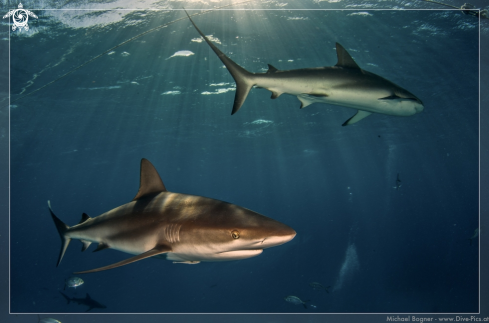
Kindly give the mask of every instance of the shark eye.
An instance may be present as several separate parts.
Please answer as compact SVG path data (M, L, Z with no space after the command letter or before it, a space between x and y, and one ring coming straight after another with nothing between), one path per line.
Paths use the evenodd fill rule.
M240 235L239 231L235 230L234 229L231 233L231 234L234 240L235 239L239 239Z

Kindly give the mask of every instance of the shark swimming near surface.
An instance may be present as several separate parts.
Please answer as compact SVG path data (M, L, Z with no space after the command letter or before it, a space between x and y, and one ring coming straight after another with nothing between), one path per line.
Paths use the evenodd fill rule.
M344 122L343 126L354 124L373 113L397 116L411 116L422 111L424 107L422 101L406 90L388 80L360 68L347 51L337 42L336 49L338 61L335 66L297 69L293 70L279 70L269 64L267 73L251 73L237 64L217 48L202 32L186 12L188 17L195 28L219 58L224 64L236 82L236 91L232 114L234 114L240 109L252 87L264 88L272 92L271 98L275 99L284 93L296 96L301 103L300 108L304 108L313 103L319 102L352 108L357 110L356 114Z
M88 293L87 293L85 298L78 298L74 297L72 298L68 297L65 293L60 292L65 299L67 300L67 304L71 303L69 302L74 302L80 305L84 305L89 307L86 311L87 312L95 308L100 308L105 310L106 306L94 300L90 297Z
M136 255L114 264L94 269L74 273L79 274L95 272L114 268L147 258L164 256L175 263L195 264L204 261L223 261L243 259L259 255L265 249L283 244L294 238L296 232L289 226L242 207L229 203L204 197L168 192L155 168L148 160L142 158L140 170L140 189L132 201L93 218L84 213L79 224L70 227L61 221L54 213L48 200L49 210L62 242L57 264L59 265L71 240L78 239L83 243L82 251L86 250L92 243L99 243L95 251L110 248Z

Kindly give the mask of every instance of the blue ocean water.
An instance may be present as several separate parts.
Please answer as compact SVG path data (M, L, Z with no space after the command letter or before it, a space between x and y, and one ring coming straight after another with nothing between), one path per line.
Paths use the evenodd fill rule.
M257 3L239 7L256 10L217 10L193 18L204 33L213 36L222 52L251 72L266 72L268 63L281 70L336 65L335 42L341 43L360 67L396 83L419 97L426 107L422 113L405 118L374 114L352 126L340 126L355 113L353 109L317 103L299 110L300 102L289 94L270 101L270 91L253 88L239 113L230 116L235 93L234 80L205 42L198 42L197 32L186 18L117 48L40 91L12 103L10 113L10 311L14 313L79 313L87 310L83 305L67 304L60 291L78 299L88 294L108 308L90 311L96 313L470 313L479 312L479 248L477 239L468 243L479 223L479 20L459 12L442 10L376 10L386 8L373 4L342 1L281 4L277 2ZM241 205L291 226L298 232L293 241L267 250L255 258L230 262L184 265L158 259L148 259L108 271L83 276L85 285L64 291L64 281L76 271L100 267L130 257L115 250L80 253L81 244L73 240L59 268L55 267L61 243L46 206L49 199L57 216L69 225L77 224L83 211L93 217L132 200L139 186L139 161L144 157L152 161L169 191L205 196ZM181 10L128 11L36 10L39 19L29 19L30 31L10 34L10 89L13 101L67 73L93 57L149 29L186 17ZM308 309L284 301L289 294L308 301ZM311 288L311 281L330 287L329 293ZM159 3L154 9L178 8L181 4ZM291 7L308 9L341 8L351 10L287 10ZM184 3L187 8L208 8L200 3ZM411 3L398 2L396 7L418 8ZM395 190L397 173L403 185ZM487 36L487 22L480 31Z

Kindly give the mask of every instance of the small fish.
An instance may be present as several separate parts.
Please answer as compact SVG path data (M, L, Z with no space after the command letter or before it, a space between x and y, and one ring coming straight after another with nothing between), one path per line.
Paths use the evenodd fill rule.
M39 322L38 320L38 323L61 323L61 322L53 318L45 318L41 319L38 313Z
M309 300L305 301L302 301L299 297L295 296L287 296L287 297L283 299L286 299L284 300L293 304L296 305L302 304L304 308L306 308L307 310L306 302L309 302Z
M66 280L65 281L65 285L64 289L65 291L66 287L72 287L76 289L76 287L80 286L85 283L84 282L81 278L77 277L72 277Z
M471 238L468 239L470 243L471 246L472 244L472 240L478 237L479 233L479 228L476 228Z
M331 286L324 287L323 285L317 282L313 282L309 284L314 290L322 290L320 289L327 291L325 292L329 293L329 289Z

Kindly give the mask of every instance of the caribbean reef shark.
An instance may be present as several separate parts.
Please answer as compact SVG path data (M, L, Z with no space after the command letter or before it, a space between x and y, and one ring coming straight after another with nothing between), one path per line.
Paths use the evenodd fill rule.
M65 293L60 292L65 299L66 299L68 304L72 301L80 305L84 305L89 307L86 311L87 312L95 308L101 308L105 310L106 306L94 300L90 297L88 293L87 293L85 298L77 298L75 297L71 298L64 294Z
M272 92L271 98L275 99L284 93L294 95L300 100L302 109L315 102L337 105L357 109L356 114L344 122L343 126L354 124L373 113L377 113L396 116L410 116L423 111L424 107L421 100L403 88L377 75L361 69L346 50L337 42L336 49L338 60L336 66L298 69L292 70L279 70L271 65L266 73L251 73L237 64L217 48L201 31L187 13L188 17L195 28L224 64L236 82L236 91L232 114L236 113L240 109L252 87L264 88Z
M221 201L204 197L168 192L154 166L146 159L142 159L140 171L140 187L136 196L132 201L93 218L84 213L79 224L70 227L55 216L48 201L49 210L62 241L62 246L58 259L57 266L59 265L71 240L78 239L83 243L82 251L86 250L91 243L99 243L94 252L109 248L137 255L122 261L95 269L75 273L77 274L90 273L119 267L149 257L166 255L166 259L179 263L195 264L204 261L223 261L243 259L259 255L264 249L280 245L293 239L296 233L293 229L284 224L242 207Z

